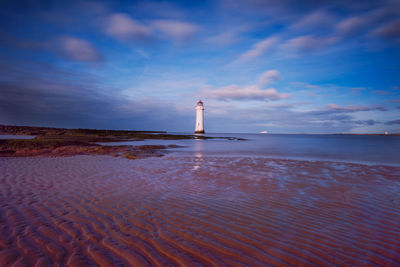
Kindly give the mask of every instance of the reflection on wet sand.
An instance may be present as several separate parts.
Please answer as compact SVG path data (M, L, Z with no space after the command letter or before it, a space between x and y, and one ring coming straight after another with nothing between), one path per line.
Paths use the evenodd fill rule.
M194 155L195 161L194 159L195 164L193 166L193 170L198 170L200 167L203 159L203 151L204 141L202 140L195 140L194 147L193 152L194 150Z
M60 158L0 158L0 266L229 266L399 266L400 262L400 198L399 167L365 165L344 163L285 160L243 157L211 157L202 155L200 147L195 156L154 158L134 161L108 157L81 156Z

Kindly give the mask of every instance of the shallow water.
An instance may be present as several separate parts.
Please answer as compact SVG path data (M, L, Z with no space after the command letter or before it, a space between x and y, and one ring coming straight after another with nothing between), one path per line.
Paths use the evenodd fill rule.
M259 157L209 155L198 151L193 153L172 153L162 158L130 160L105 156L82 156L55 158L44 157L22 158L0 158L0 265L37 266L160 266L389 266L400 266L400 168L386 165L368 165L323 161L274 159Z
M298 134L294 135L282 134L207 134L207 136L244 138L249 140L244 141L219 139L203 140L150 140L129 142L105 143L107 145L120 144L135 145L152 144L150 145L159 144L165 145L174 144L184 146L183 148L174 149L175 152L182 152L177 155L186 154L203 153L204 155L245 156L253 156L275 158L309 160L337 161L346 162L376 164L387 164L400 166L400 136L334 135L314 135Z

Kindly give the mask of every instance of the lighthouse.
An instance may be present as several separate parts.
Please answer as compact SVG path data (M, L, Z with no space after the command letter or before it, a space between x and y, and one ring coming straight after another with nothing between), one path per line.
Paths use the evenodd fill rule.
M204 133L204 108L203 103L200 99L197 104L195 110L196 108L196 120L195 133Z

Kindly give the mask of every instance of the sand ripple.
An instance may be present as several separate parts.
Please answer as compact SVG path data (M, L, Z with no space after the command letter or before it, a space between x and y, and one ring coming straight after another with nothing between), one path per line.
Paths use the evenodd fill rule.
M302 161L241 157L207 157L198 156L154 158L133 161L108 157L81 156L60 158L0 158L0 266L400 266L400 167L373 166L345 163Z

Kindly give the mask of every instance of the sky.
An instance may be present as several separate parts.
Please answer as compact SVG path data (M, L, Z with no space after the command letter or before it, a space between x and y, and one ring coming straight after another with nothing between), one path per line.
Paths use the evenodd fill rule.
M263 131L277 133L400 133L400 0L371 1L317 0L296 1L292 0L134 1L15 1L1 0L0 5L0 124L81 128L149 130L160 130L172 132L193 132L195 124L195 105L200 98L205 105L205 132L256 133Z

